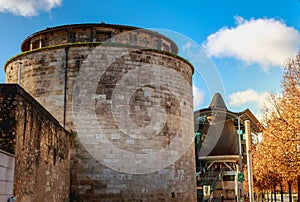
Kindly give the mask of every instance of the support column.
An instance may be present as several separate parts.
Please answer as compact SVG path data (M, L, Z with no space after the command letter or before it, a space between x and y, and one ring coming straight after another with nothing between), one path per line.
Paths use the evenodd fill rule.
M253 192L253 183L252 166L252 158L251 154L252 146L252 140L251 136L250 121L248 120L245 121L245 125L246 143L246 147L247 159L248 177L249 195L249 201L252 202L254 201Z
M39 48L42 48L42 39L39 39Z
M242 133L241 135L240 122L240 117L238 117L238 132L239 148L239 168L237 173L243 173L243 155L242 148L241 137ZM237 182L237 201L239 201L243 202L244 200L244 189L243 182Z
M21 85L21 78L22 66L22 62L19 63L18 77L18 85Z

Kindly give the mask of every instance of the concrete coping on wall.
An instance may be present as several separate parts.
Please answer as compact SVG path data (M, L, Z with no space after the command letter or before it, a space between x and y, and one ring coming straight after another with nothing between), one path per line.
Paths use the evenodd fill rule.
M14 155L8 152L4 151L0 149L0 153L2 153L9 156L14 157Z

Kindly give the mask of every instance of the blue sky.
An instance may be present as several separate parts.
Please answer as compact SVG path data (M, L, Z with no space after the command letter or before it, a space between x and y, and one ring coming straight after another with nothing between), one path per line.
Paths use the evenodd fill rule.
M84 1L74 0L0 0L0 20L1 24L0 41L1 46L0 51L0 82L5 82L4 64L10 58L20 52L20 46L22 42L28 35L45 28L66 24L89 23L97 23L101 21L111 24L121 24L166 31L176 33L189 40L185 43L179 43L180 55L189 59L195 66L196 70L194 76L194 93L196 109L207 107L214 92L221 88L225 89L222 93L229 109L233 111L241 111L249 107L255 114L259 114L267 93L280 91L280 82L282 78L282 70L287 59L294 56L298 51L300 43L300 1L296 0L281 1L259 0L244 1L238 0L182 1L174 0L170 1L158 0L141 1L131 0L116 0L106 1L88 0ZM196 60L207 56L205 62L198 65ZM218 85L220 81L223 86L212 87L213 83Z

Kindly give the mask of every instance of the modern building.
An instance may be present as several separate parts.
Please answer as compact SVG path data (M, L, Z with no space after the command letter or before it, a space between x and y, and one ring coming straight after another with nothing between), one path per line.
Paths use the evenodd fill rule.
M218 92L213 97L209 107L194 112L194 116L196 156L196 165L198 201L208 200L212 198L219 200L223 196L226 201L235 201L244 196L243 189L244 173L244 165L247 165L246 142L245 122L250 121L251 135L261 133L262 126L249 109L247 109L241 112L233 112L228 110L222 97Z

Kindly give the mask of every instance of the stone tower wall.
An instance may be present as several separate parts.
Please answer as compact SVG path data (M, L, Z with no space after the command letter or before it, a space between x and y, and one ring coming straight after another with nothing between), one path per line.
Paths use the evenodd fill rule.
M60 123L77 135L72 153L71 172L71 200L76 201L196 201L194 146L191 141L188 146L186 140L193 140L192 76L193 72L191 65L181 58L167 52L155 50L142 50L125 47L117 47L105 46L94 43L70 44L39 49L26 53L12 59L6 65L6 83L16 83L18 79L18 72L20 61L22 63L21 86L43 105ZM117 105L117 112L113 113L114 101L124 99L117 96L113 98L115 89L121 86L125 93L135 88L131 98L128 103L130 118L137 127L147 127L151 122L148 112L154 106L159 106L164 109L165 113L159 111L165 118L165 126L154 136L144 138L135 138L122 129L126 125L120 125L114 121L115 115L122 117L122 104ZM130 154L125 157L125 162L119 160L124 158L123 154L101 149L103 145L99 139L105 137L112 143L113 147ZM85 110L82 115L74 111L74 107L81 107L88 103L91 96L95 104L85 106L86 111L95 110L96 116L92 120ZM129 74L141 82L145 82L145 86L136 86L136 81L129 79L123 85L121 80ZM172 163L168 163L168 153L175 153L177 158ZM139 155L149 155L146 159L139 160ZM163 151L157 160L153 154ZM178 153L175 148L185 148ZM86 91L88 96L79 97ZM180 140L172 145L177 136ZM149 99L149 95L154 95L154 100ZM167 86L159 86L160 81ZM94 144L99 144L101 148L96 148ZM93 51L98 51L92 57ZM100 61L100 66L94 61ZM151 167L153 170L144 170ZM167 148L173 145L173 149ZM155 117L160 121L160 117ZM132 170L127 170L131 166Z
M30 36L24 41L21 47L22 52L28 51L40 48L72 43L97 42L115 43L122 44L127 44L129 45L160 50L176 53L178 52L178 48L174 42L168 38L156 32L151 31L134 27L126 26L103 24L74 24L76 25L62 26L45 29Z

